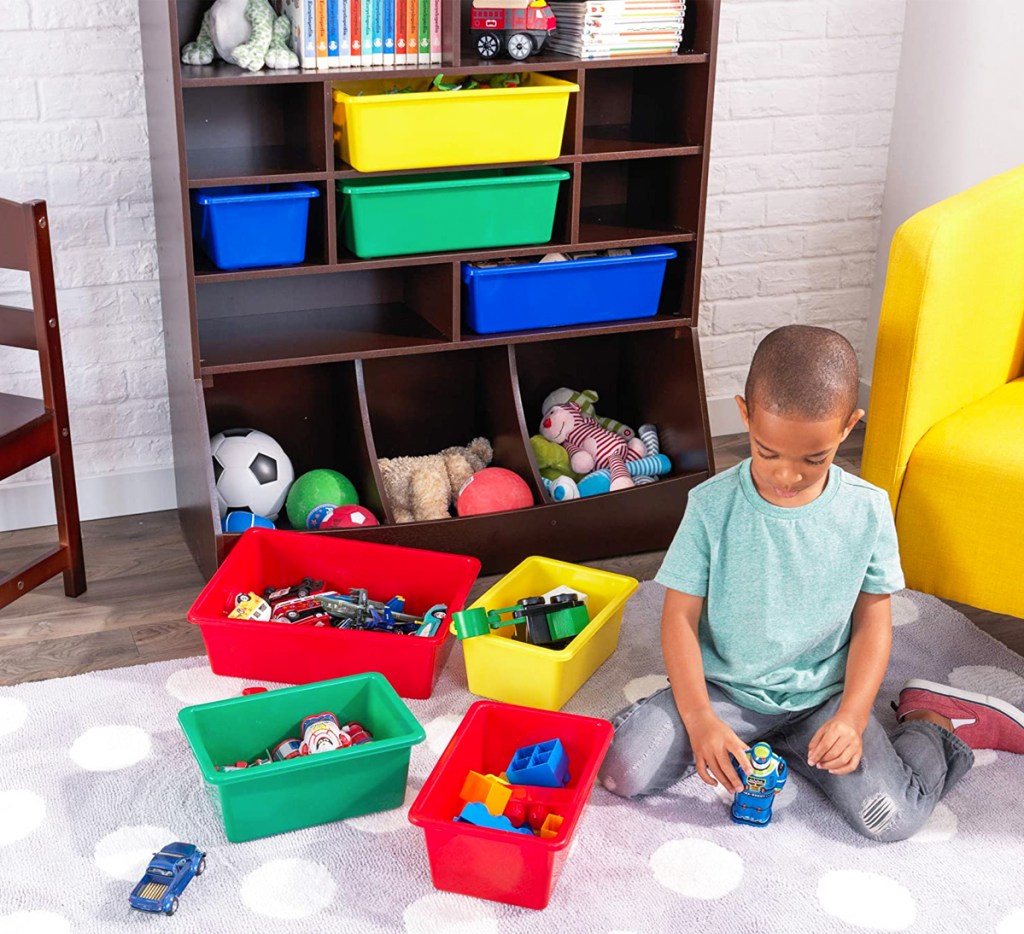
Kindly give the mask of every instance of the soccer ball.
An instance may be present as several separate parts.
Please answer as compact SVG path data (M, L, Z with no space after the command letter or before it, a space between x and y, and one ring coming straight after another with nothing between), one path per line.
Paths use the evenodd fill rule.
M231 510L244 510L275 521L285 501L288 490L294 479L294 471L290 460L276 440L263 432L245 427L219 432L210 439L219 512L222 518Z

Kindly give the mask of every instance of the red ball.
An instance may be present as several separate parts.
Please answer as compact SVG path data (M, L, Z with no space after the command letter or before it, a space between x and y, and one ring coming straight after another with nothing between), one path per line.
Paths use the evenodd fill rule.
M511 470L498 467L487 467L473 474L459 492L456 505L458 516L466 516L514 510L530 507L534 504L533 494L524 480Z
M377 518L365 507L358 505L342 505L334 508L333 513L321 523L320 528L325 529L356 528L379 525Z

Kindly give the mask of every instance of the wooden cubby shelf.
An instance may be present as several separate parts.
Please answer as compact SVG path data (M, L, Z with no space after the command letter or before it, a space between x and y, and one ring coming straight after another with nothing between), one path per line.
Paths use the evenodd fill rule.
M445 0L441 66L247 72L233 65L184 66L179 49L195 36L209 0L155 0L140 5L179 512L186 539L201 570L209 576L238 538L220 531L208 437L219 430L245 425L271 433L289 454L297 475L319 466L345 472L381 525L326 534L478 555L485 573L505 570L530 553L580 561L668 546L690 489L714 472L698 339L699 289L720 0L688 0L684 39L677 54L588 61L546 51L523 62L479 60L468 29L470 0ZM570 173L560 189L549 243L363 259L351 254L338 234L339 183L364 175L339 159L333 144L331 84L369 78L498 73L515 70L547 74L573 82L559 156L546 162ZM653 317L476 335L467 325L461 266L468 262L648 245L671 246L678 255L667 264L659 307ZM539 429L541 401L560 385L599 392L598 410L635 427L646 421L657 425L673 472L653 484L582 500L552 503L534 463L529 438ZM191 198L198 187L308 183L320 193L310 204L305 261L297 266L217 270L193 241ZM399 522L382 486L378 458L433 453L483 435L494 447L494 464L518 472L533 493L534 506L514 512L425 522ZM458 171L459 166L368 173L384 177ZM517 162L464 168L510 168Z

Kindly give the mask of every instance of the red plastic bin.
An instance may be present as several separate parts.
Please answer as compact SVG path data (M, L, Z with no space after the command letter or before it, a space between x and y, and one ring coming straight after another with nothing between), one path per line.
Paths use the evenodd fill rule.
M424 830L433 883L439 889L534 909L546 908L568 852L568 848L613 735L612 725L606 720L489 701L477 701L469 710L419 793L409 812L409 820ZM560 739L568 757L570 780L565 788L530 788L531 796L565 818L557 837L549 840L452 821L464 804L458 796L469 770L497 775L506 769L516 749L555 738Z
M187 619L200 627L214 674L294 684L314 682L370 671L382 672L401 697L428 698L456 640L448 635L451 613L463 607L481 566L474 557L357 541L324 535L254 528L245 532L193 604ZM372 598L385 600L396 594L404 595L408 612L418 614L441 602L447 605L449 613L433 638L231 619L224 612L234 594L288 585L309 577L324 580L328 586L343 592L354 587L366 588Z

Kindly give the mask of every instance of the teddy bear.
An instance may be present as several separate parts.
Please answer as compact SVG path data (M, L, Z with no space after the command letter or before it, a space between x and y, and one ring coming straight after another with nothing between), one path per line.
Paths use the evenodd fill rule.
M182 63L194 65L206 65L213 61L216 53L223 59L253 72L261 70L265 65L272 69L299 68L298 56L287 45L292 29L289 16L277 16L269 0L216 0L204 15L199 35L182 49Z
M647 447L641 440L635 437L629 439L605 428L594 419L583 414L580 405L573 401L562 405L555 405L546 412L540 426L540 434L548 440L561 444L570 455L570 467L574 472L586 474L597 468L607 468L611 474L610 489L614 491L631 487L635 484L625 463L647 456Z
M628 439L633 438L636 434L632 428L619 422L613 418L598 415L595 409L595 404L600 400L597 392L591 389L577 391L563 387L552 392L544 399L541 409L542 414L546 414L549 409L556 405L561 405L572 402L578 404L583 415L595 419L602 427L619 434Z
M459 492L472 475L489 464L493 456L492 446L486 438L477 437L464 447L451 447L430 455L378 459L384 490L397 522L425 521L450 518L450 510Z

